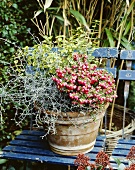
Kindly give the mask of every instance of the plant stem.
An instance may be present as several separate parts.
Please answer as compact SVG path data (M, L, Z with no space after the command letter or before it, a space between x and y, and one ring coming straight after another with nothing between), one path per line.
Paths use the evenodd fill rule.
M102 22L103 12L104 0L102 0L101 4L100 17L99 30L98 37L99 41L98 42L98 46L100 46L100 40L101 36Z

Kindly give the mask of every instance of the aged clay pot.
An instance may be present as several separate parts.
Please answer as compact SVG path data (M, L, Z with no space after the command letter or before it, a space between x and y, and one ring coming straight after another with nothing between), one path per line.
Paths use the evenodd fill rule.
M78 114L75 112L76 113L67 113L66 115L68 114L68 118L64 117L65 118L59 118L56 123L56 134L50 134L47 136L50 147L53 152L63 155L77 155L80 153L86 153L92 150L94 146L98 132L101 120L103 117L105 113L105 110L97 114L95 120L89 116L77 117ZM72 115L72 117L69 116ZM68 119L71 118L70 120Z

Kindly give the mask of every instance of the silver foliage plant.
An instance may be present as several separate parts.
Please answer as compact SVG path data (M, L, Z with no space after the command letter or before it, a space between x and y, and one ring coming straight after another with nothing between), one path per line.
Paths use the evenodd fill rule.
M8 73L10 76L10 80L5 84L0 83L0 108L1 122L0 120L1 125L4 123L2 119L2 115L5 111L4 107L4 103L7 104L13 104L15 112L15 115L14 120L16 124L17 125L21 126L23 122L30 119L30 117L33 121L33 126L40 127L45 126L46 133L45 136L49 133L55 134L56 132L55 127L55 123L57 120L58 116L62 116L60 117L63 118L61 113L64 112L63 113L75 111L79 111L81 114L86 112L88 108L82 107L81 108L72 104L67 94L59 92L54 82L53 81L51 76L44 76L46 75L46 71L45 69L41 69L37 67L35 69L33 66L29 66L27 62L26 56L22 53L21 49L19 49L21 54L22 54L20 58L19 59L19 64L18 62L19 69L9 63L8 64ZM69 120L74 124L75 123L69 116ZM40 62L39 60L39 64L40 66Z

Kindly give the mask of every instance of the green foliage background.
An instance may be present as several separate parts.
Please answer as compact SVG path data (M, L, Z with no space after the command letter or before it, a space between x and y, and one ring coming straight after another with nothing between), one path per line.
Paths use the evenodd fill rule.
M0 13L1 11L0 20L0 83L4 83L8 82L9 78L10 78L8 72L9 63L13 64L13 54L17 48L21 47L21 48L27 45L31 47L34 43L33 39L29 32L32 28L32 32L36 34L37 30L30 20L33 16L34 11L38 6L37 2L33 0L28 0L30 1L24 0L11 0L13 1L7 0L3 0L1 1L0 2ZM3 121L0 127L0 146L2 147L5 143L7 140L11 139L14 135L13 133L16 129L12 120L14 117L14 113L13 106L8 104L4 103L4 108L6 109L5 113L1 114L3 115Z

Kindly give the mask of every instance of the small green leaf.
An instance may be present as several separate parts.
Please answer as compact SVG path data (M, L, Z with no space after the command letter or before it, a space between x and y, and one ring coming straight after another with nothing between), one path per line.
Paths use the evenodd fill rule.
M18 5L14 3L12 5L16 10L18 7Z
M89 165L88 167L87 165L86 170L90 170L91 169Z
M19 135L22 131L23 130L17 130L13 132L15 135Z
M9 48L10 53L11 52L14 52L16 50L13 48Z
M109 40L104 40L103 43L103 47L109 47L110 43L109 45Z
M102 170L103 168L103 166L101 165L96 169L98 170Z
M3 36L4 36L8 35L8 31L4 30L2 32Z
M47 0L45 1L44 10L45 13L46 9L50 7L52 3L53 0Z
M87 26L87 23L84 17L81 13L78 13L80 12L72 9L70 11L73 16L74 14L74 16L79 22L85 26Z
M17 33L17 30L13 29L15 30L12 30L12 33L15 34Z
M121 163L118 167L118 170L123 170L127 167L125 165Z
M54 15L57 19L64 22L64 21L63 17L58 15Z
M111 31L109 29L105 28L105 29L107 36L108 39L110 44L110 47L115 47L115 45L113 37Z
M3 164L7 162L7 160L5 159L0 159L0 164Z
M128 42L128 40L124 37L122 37L120 42L123 47L125 47L125 49L130 50L134 50L135 48L130 44L132 43ZM116 40L119 40L117 39L119 38L115 37Z
M121 43L125 48L129 50L133 50L134 48L128 40L124 37L122 37L122 39Z
M115 162L119 165L121 164L120 160L118 158L114 158Z
M12 166L11 166L7 169L10 170L14 170L16 169Z
M125 36L125 34L126 36L129 31L131 27L131 21L129 21L127 25L123 35Z
M8 53L8 51L6 50L4 50L3 53Z
M43 12L42 8L41 10L38 10L34 16L35 19L39 14Z
M5 20L8 21L8 15L5 15Z
M58 10L60 8L58 7L51 7L47 8L47 10Z

